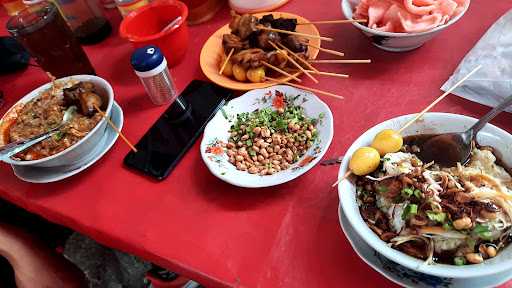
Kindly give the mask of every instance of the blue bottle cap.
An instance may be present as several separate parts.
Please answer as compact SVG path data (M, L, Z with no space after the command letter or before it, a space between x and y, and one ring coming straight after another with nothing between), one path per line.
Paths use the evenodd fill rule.
M149 71L159 66L165 59L160 49L153 45L149 45L138 49L132 54L131 59L131 64L134 70L140 72L144 72Z

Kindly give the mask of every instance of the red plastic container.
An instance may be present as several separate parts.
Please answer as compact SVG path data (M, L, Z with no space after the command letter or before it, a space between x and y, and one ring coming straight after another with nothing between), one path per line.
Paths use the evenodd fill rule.
M169 66L173 66L179 63L182 59L187 50L189 38L186 20L188 15L188 9L186 5L180 1L170 0L157 0L130 13L122 20L120 27L120 36L128 40L137 48L152 44L158 46L165 56ZM181 20L172 28L163 33L162 30L171 22L181 15Z

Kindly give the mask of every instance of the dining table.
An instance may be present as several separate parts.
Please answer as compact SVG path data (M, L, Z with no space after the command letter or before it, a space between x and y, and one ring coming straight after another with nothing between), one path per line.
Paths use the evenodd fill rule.
M105 246L129 253L194 280L206 287L398 287L394 283L371 268L355 253L340 226L338 189L332 185L338 177L339 165L317 166L295 180L273 187L254 189L236 187L222 181L211 174L200 155L199 138L167 178L159 182L123 166L123 159L130 149L120 138L109 152L93 165L75 176L54 183L32 184L18 179L9 165L0 163L0 197L34 214L88 236ZM301 84L341 95L344 100L317 94L331 108L334 118L334 138L324 158L335 158L343 155L352 142L369 128L387 119L420 111L441 94L440 87L450 76L463 58L495 21L512 7L512 0L473 0L462 18L418 49L401 53L386 52L376 47L352 24L317 24L321 35L333 38L332 42L322 42L322 47L344 52L346 59L372 59L370 64L317 64L319 70L351 75L346 79L318 75L318 85L304 77ZM124 115L123 134L136 143L168 107L153 105L129 63L133 45L119 36L119 25L122 19L116 9L104 11L113 27L112 34L100 44L83 46L98 76L109 81ZM178 90L182 91L193 79L208 80L201 71L199 60L201 48L212 33L230 21L230 10L227 4L209 21L189 27L190 36L187 52L180 63L169 69ZM0 115L27 93L49 81L44 71L32 60L25 70L0 76L0 89L4 94L4 103L0 110ZM340 1L322 0L313 1L293 0L276 10L297 14L311 21L343 19ZM491 108L451 95L434 107L432 111L455 113L480 118ZM502 113L491 123L512 133L512 114ZM0 15L0 37L9 35L5 27L8 17L3 10ZM317 59L333 59L332 55L320 53ZM501 287L512 287L511 281Z

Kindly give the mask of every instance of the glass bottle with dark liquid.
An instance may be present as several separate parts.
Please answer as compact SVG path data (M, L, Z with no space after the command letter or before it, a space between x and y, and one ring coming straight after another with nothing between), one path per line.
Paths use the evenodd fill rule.
M34 58L44 71L49 72L57 78L79 74L96 74L86 54L77 39L73 34L70 28L59 12L55 4L48 2L42 2L31 6L9 19L7 23L7 29L28 51Z
M94 44L100 42L110 35L112 28L110 23L103 15L98 4L93 0L58 0L58 4L66 18L66 20L70 26L76 38L83 44Z

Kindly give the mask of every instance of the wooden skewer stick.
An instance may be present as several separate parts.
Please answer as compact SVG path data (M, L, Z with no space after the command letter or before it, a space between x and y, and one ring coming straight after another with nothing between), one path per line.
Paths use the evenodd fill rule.
M224 62L219 71L219 75L222 75L223 72L232 55L234 52L234 48L232 48L229 53L227 57Z
M311 60L307 60L311 63L323 63L342 64L366 64L371 63L371 59L353 60L349 60L333 59L329 59L319 60L313 59Z
M295 53L285 46L279 42L278 41L277 45L289 53L293 55L297 59L305 65L311 70L318 72L319 72L316 68L311 65L308 61L300 57Z
M310 47L312 47L324 52L327 53L343 57L344 55L344 53L343 52L339 52L334 50L324 48L311 44L308 43L307 45Z
M333 41L333 39L331 38L314 35L304 33L289 31L280 29L272 28L261 25L257 25L256 27L257 29L270 31L287 34L301 36L308 38L314 39L318 39L326 41Z
M339 95L324 91L317 89L304 86L298 84L292 83L285 81L276 79L269 77L265 77L265 81L266 80L278 83L279 84L285 84L301 89L306 90L320 94L321 94L333 97L339 99L344 99L344 97Z
M334 73L328 72L319 71L305 70L308 72L314 74L322 75L326 76L330 76L342 78L349 78L349 75L345 74Z
M309 73L291 57L284 52L272 42L270 40L269 42L275 49L289 60L293 64L300 70L304 73L311 79L316 83L318 83L320 82Z
M299 82L302 82L299 78L283 70L268 63L262 61L261 63L265 66L278 72Z
M472 75L478 71L482 66L483 65L479 65L467 75L460 80L453 86L444 93L423 110L419 113L411 120L407 123L400 129L399 128L398 132L401 133L409 126L420 118L433 107L459 86ZM353 172L349 171L347 173L332 185L332 187L336 186L337 185L342 181L346 179Z
M54 95L56 95L56 77L51 74L50 72L46 72L47 76L51 79L52 85L52 90L51 94Z
M420 118L427 112L443 99L455 89L459 86L472 75L478 71L482 66L483 65L479 65L464 77L460 80L444 93L435 100L428 106L407 123L400 129L399 128L398 132L401 133L409 126Z
M93 104L94 108L102 115L102 117L106 119L109 124L118 134L131 149L135 152L139 151L135 148L135 146L131 144L131 143L123 134L115 125L105 113L95 104Z
M365 23L368 21L365 19L345 19L341 20L333 20L319 21L315 21L307 22L297 23L297 25L305 25L324 24L335 24L354 23L354 22L361 23Z
M351 172L350 170L346 172L345 175L344 175L335 182L332 186L333 187L337 186L337 185L347 178L352 174L352 170Z

